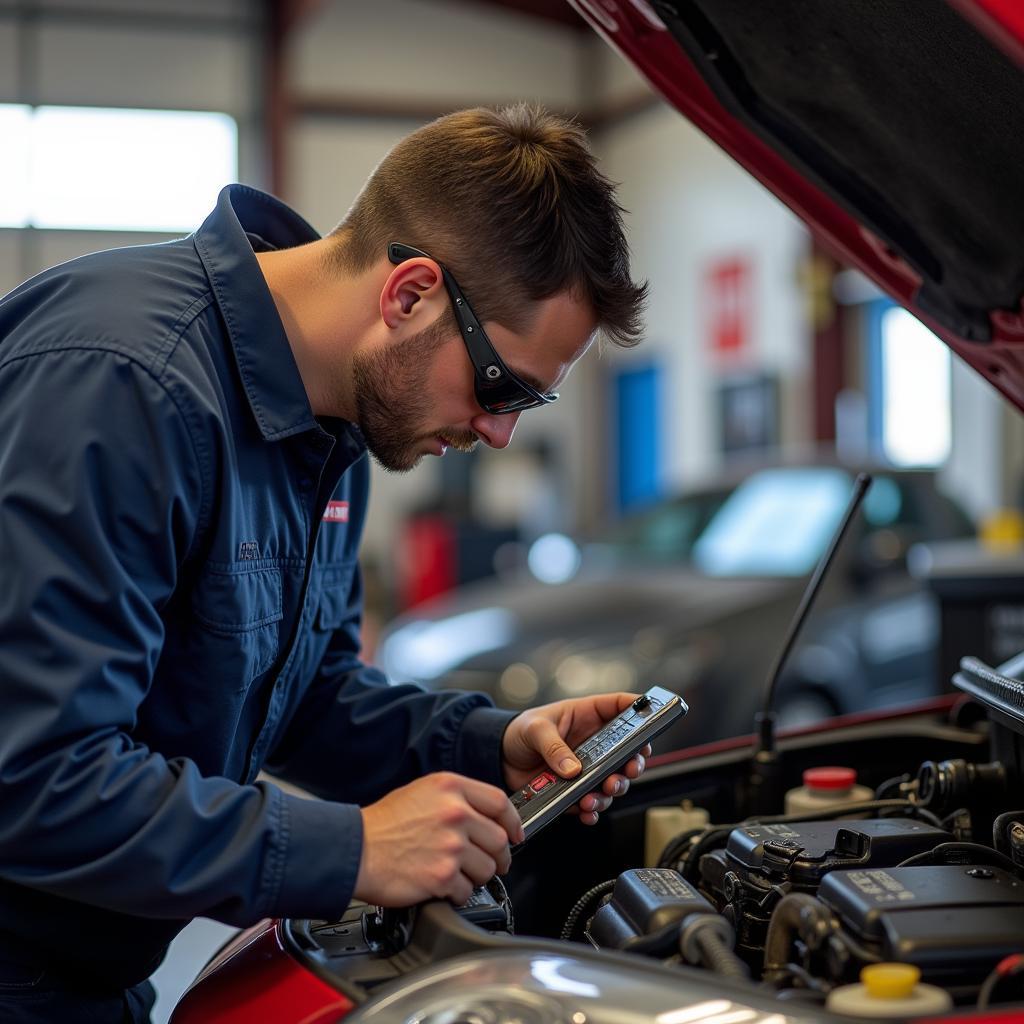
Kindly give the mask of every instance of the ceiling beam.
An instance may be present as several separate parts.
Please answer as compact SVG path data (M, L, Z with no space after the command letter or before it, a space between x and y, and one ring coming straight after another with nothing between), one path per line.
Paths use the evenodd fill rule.
M317 13L325 5L325 0L265 0L266 20L265 61L264 71L266 116L268 128L267 159L270 190L279 197L286 192L286 142L292 110L288 89L286 57L289 38L300 24Z

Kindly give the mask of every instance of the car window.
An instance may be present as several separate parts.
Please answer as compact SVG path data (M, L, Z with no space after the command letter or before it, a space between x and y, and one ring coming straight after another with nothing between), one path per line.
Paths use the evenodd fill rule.
M694 542L713 514L723 503L730 491L723 490L708 492L696 492L659 505L625 520L611 531L604 542L617 556L676 561L686 561L690 559Z
M824 550L849 500L853 480L845 471L829 467L768 469L755 473L740 485L717 512L694 545L694 562L701 571L713 576L799 576L810 572Z

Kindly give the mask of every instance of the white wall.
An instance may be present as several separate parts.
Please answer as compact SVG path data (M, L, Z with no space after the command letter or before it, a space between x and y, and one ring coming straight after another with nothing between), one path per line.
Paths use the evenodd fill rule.
M777 372L784 381L802 380L807 372L808 338L796 276L808 245L807 233L792 214L672 109L659 103L600 136L597 147L605 172L621 183L620 199L628 211L635 272L649 280L651 288L646 355L664 364L668 377L668 421L665 429L666 485L679 487L713 469L719 463L715 391L721 371L709 352L706 297L701 288L709 265L732 256L744 256L753 270L753 291L749 368ZM786 424L790 441L807 437L806 413L799 422ZM630 359L631 353L609 352L609 359Z
M556 107L574 107L578 104L584 36L570 28L540 22L517 13L454 0L377 0L376 4L353 0L332 0L314 17L306 21L290 46L291 82L295 93L343 95L378 102L434 104L455 109L476 103L498 103L521 98L534 99Z
M86 105L124 105L127 101L136 106L175 109L223 110L245 120L252 116L255 78L248 39L224 32L212 32L200 23L201 28L169 22L156 27L142 23L125 27L109 24L91 24L84 18L50 24L45 19L36 31L37 64L35 103L74 103ZM112 63L111 72L101 73Z

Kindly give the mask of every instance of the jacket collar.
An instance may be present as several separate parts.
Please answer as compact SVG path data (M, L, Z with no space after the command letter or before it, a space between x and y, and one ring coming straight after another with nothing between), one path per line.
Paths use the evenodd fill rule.
M280 201L249 186L235 184L222 188L215 208L194 235L195 246L204 265L229 336L248 401L263 437L268 441L277 440L317 427L283 324L255 256L249 236L254 234L273 248L287 248L317 240L320 236L306 221Z

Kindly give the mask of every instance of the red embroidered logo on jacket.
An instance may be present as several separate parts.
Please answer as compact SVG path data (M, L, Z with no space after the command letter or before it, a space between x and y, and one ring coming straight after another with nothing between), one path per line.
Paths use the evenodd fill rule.
M323 520L328 522L343 523L347 523L349 519L349 502L345 501L332 501L328 502L323 516Z

